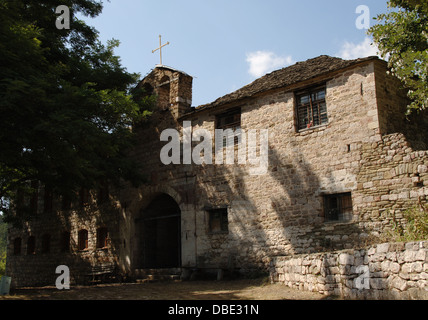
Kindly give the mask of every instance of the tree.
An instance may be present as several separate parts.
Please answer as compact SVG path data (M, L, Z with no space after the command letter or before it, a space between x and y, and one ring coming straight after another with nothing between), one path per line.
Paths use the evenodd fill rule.
M32 0L0 0L0 188L1 210L10 218L11 204L18 194L29 194L34 191L28 181L39 181L59 195L73 196L81 187L92 189L107 180L115 184L124 179L138 185L142 180L137 162L128 156L136 137L130 127L149 117L153 98L137 99L142 93L134 89L140 75L127 72L121 65L119 57L114 55L114 48L120 44L117 40L111 40L105 45L99 42L97 31L74 17L78 12L93 18L102 12L102 4L94 0L64 0L60 3L71 9L71 29L57 29L55 21L58 15L54 12L59 2L51 0L40 1Z
M367 31L373 36L374 41L377 45L383 58L388 57L388 61L391 72L401 80L408 90L408 95L411 100L407 113L423 110L428 107L428 2L425 0L391 0L388 2L389 12L385 14L380 14L377 18L381 23L374 26Z

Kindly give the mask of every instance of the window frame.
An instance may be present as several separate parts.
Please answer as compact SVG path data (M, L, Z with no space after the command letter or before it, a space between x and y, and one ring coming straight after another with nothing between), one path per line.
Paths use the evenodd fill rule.
M233 130L234 142L233 146L239 145L241 132L238 134L236 134L236 130L241 130L242 126L242 107L235 107L225 112L217 114L215 117L215 130L223 130L223 132L229 129ZM222 145L224 149L227 147L228 136L223 135L223 141ZM232 117L231 122L225 122Z
M99 249L104 249L108 248L108 246L109 232L107 227L99 227L101 228L97 228L96 233L97 231L96 240L96 248Z
M208 222L207 229L208 227L208 234L229 234L229 230L228 207L224 208L217 208L209 209L207 210ZM214 220L219 220L219 229L215 229L213 228ZM215 217L215 215L220 215L219 217Z
M81 251L85 251L89 250L89 234L88 230L84 229L82 229L78 231L78 250Z
M327 89L326 82L322 84L294 92L295 104L296 131L299 132L316 128L326 125L329 123L328 111L326 98L327 94ZM309 98L307 102L303 104L301 101L301 98L307 96ZM316 100L316 96L319 92L323 92L323 97ZM306 108L307 112L302 116L302 113ZM314 116L315 112L317 113L317 117ZM302 123L302 120L305 120L305 123ZM323 104L325 110L323 112ZM314 123L316 118L318 120Z
M350 222L352 219L353 211L353 207L352 196L351 192L342 192L344 193L330 194L323 195L323 212L324 222L331 223ZM336 207L333 207L329 201L334 200L332 199L336 199ZM337 213L331 213L332 210L337 210ZM338 217L332 218L333 215Z

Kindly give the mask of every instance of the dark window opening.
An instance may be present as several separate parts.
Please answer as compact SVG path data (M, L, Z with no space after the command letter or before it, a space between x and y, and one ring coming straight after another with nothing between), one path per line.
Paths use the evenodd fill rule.
M21 253L21 249L22 239L18 237L14 239L14 255L20 255Z
M109 199L109 187L107 182L102 182L100 186L98 191L98 195L97 199L99 204L101 204L107 202Z
M161 80L161 82L158 89L158 100L159 106L161 110L168 110L171 105L171 101L170 92L171 90L170 79L168 76L164 76Z
M352 200L351 193L345 193L341 194L329 195L324 196L324 217L326 222L333 221L350 221L352 218L353 209L352 206Z
M39 195L38 190L39 182L37 181L32 181L31 184L32 194L30 200L30 209L32 214L37 214L38 208L38 197Z
M299 131L319 126L328 123L328 119L326 102L325 98L326 94L325 86L316 88L297 93L296 94L297 122L297 127Z
M241 108L238 108L216 116L216 129L220 129L224 130L231 129L230 135L224 134L223 139L223 147L226 147L228 138L232 138L234 136L233 140L235 145L239 144L240 138L241 133L236 133L235 135L236 130L241 129Z
M213 209L208 211L209 219L209 233L227 233L228 231L228 212L227 208L223 208L221 209Z
M88 231L84 229L78 232L78 250L87 250L88 248Z
M99 248L107 248L108 244L108 229L104 227L97 229L97 242L96 247Z
M62 196L62 202L61 206L62 210L70 210L72 206L72 201L70 196L66 195Z
M44 213L52 213L53 209L53 198L52 189L49 187L45 187L44 196Z
M50 251L50 244L51 238L50 234L44 234L42 237L42 253L49 253Z
M61 235L61 252L66 253L70 252L70 242L71 236L70 232L66 231L64 231Z
M89 201L90 195L89 190L85 188L82 188L80 191L80 203L81 207L84 207L89 205Z
M30 236L27 240L27 254L30 255L35 254L36 250L36 241L34 236Z

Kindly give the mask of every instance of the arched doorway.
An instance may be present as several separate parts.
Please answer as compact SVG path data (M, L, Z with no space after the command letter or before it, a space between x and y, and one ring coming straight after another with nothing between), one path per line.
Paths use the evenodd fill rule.
M154 199L148 206L141 211L140 216L138 220L139 236L139 268L145 269L148 268L152 269L163 268L176 268L181 266L181 212L179 207L173 198L166 194L161 194Z

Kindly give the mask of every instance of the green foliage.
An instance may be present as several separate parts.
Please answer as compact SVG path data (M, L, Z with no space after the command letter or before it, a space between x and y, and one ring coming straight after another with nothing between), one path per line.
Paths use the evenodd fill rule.
M377 19L380 23L374 26L368 31L373 37L375 43L377 44L381 54L384 58L388 57L388 61L391 72L401 80L408 90L408 95L412 102L408 107L408 115L413 111L425 110L428 106L428 3L424 0L391 0L387 3L390 9L388 13L379 15Z
M93 0L63 0L60 4L69 6L72 15L70 29L57 30L55 23L56 19L55 8L59 5L58 1L14 0L0 0L0 110L2 115L0 122L0 185L1 210L10 218L16 202L9 200L17 198L17 190L28 195L33 191L27 182L35 180L51 187L56 194L69 196L75 194L82 186L88 189L96 188L106 180L116 184L125 179L137 186L142 180L139 164L128 156L136 141L132 126L148 118L153 103L152 99L136 99L142 95L135 88L140 75L127 72L120 62L120 58L113 54L120 41L113 40L104 45L98 40L97 31L74 17L77 12L93 17L100 15L102 8L101 2Z
M7 245L7 224L3 222L2 216L0 214L0 277L5 274L6 263Z
M387 236L388 240L399 242L407 242L423 240L428 240L428 207L420 205L406 210L403 214L404 221L397 221L396 217L392 215L393 227L391 231L387 232Z

